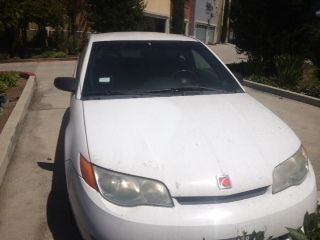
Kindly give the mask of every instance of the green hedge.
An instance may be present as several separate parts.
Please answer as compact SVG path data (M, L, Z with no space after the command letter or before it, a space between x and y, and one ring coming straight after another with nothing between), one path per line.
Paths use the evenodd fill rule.
M32 58L64 58L68 56L65 52L59 51L46 51L42 53L37 55L32 56Z
M315 97L320 98L320 69L316 65L309 61L305 61L298 56L279 56L274 58L274 68L271 74L265 74L265 71L263 67L263 62L258 60L251 61L228 65L231 71L240 73L247 79L251 81L266 84L271 86L283 88L292 91L304 94Z

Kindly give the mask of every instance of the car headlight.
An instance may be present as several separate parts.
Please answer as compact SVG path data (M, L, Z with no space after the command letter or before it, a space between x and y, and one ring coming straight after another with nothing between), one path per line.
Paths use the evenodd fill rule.
M168 207L172 207L173 203L169 193L165 185L158 181L124 174L119 173L104 169L100 167L93 166L94 172L99 190L102 196L109 201L119 205L126 206L151 205Z
M301 146L297 152L291 157L276 167L275 168L273 172L273 179L272 192L275 193L279 192L291 186L300 184L304 179L308 171L308 158L306 153L303 147Z

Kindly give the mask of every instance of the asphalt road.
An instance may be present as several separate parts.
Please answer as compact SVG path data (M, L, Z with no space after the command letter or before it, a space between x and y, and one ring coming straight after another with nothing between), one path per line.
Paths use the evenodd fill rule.
M29 71L37 74L37 88L13 157L6 176L0 190L0 235L2 240L30 239L34 240L53 239L78 239L78 233L68 205L64 178L62 157L63 147L63 134L67 116L67 109L69 101L69 94L56 90L52 84L55 76L68 76L72 75L75 65L74 61L62 62L23 63L5 64L0 64L0 71L7 70ZM317 177L319 190L320 176L320 108L315 107L295 101L248 89L248 93L269 108L289 125L298 135L302 140L310 155Z

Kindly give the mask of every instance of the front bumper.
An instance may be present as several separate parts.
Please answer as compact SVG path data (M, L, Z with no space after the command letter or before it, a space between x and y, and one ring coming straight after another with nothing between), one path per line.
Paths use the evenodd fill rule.
M99 239L122 240L128 239L133 240L168 240L199 240L228 239L243 235L243 231L249 233L256 231L265 231L265 236L278 237L287 234L286 227L297 228L303 224L303 217L306 212L314 212L316 208L316 188L314 170L310 166L310 171L301 185L292 187L273 195L270 187L265 194L255 197L233 202L217 204L189 205L181 205L174 199L174 208L168 208L147 206L131 207L123 207L115 205L102 198L100 194L85 183L82 178L77 175L73 169L68 172L68 192L73 211L80 230L85 239Z

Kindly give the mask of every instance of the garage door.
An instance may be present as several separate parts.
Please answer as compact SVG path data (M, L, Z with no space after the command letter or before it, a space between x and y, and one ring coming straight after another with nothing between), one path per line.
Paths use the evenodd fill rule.
M213 44L214 42L214 32L215 28L213 27L209 27L208 30L208 44Z
M204 43L206 43L206 26L198 24L196 26L196 38L203 42Z

